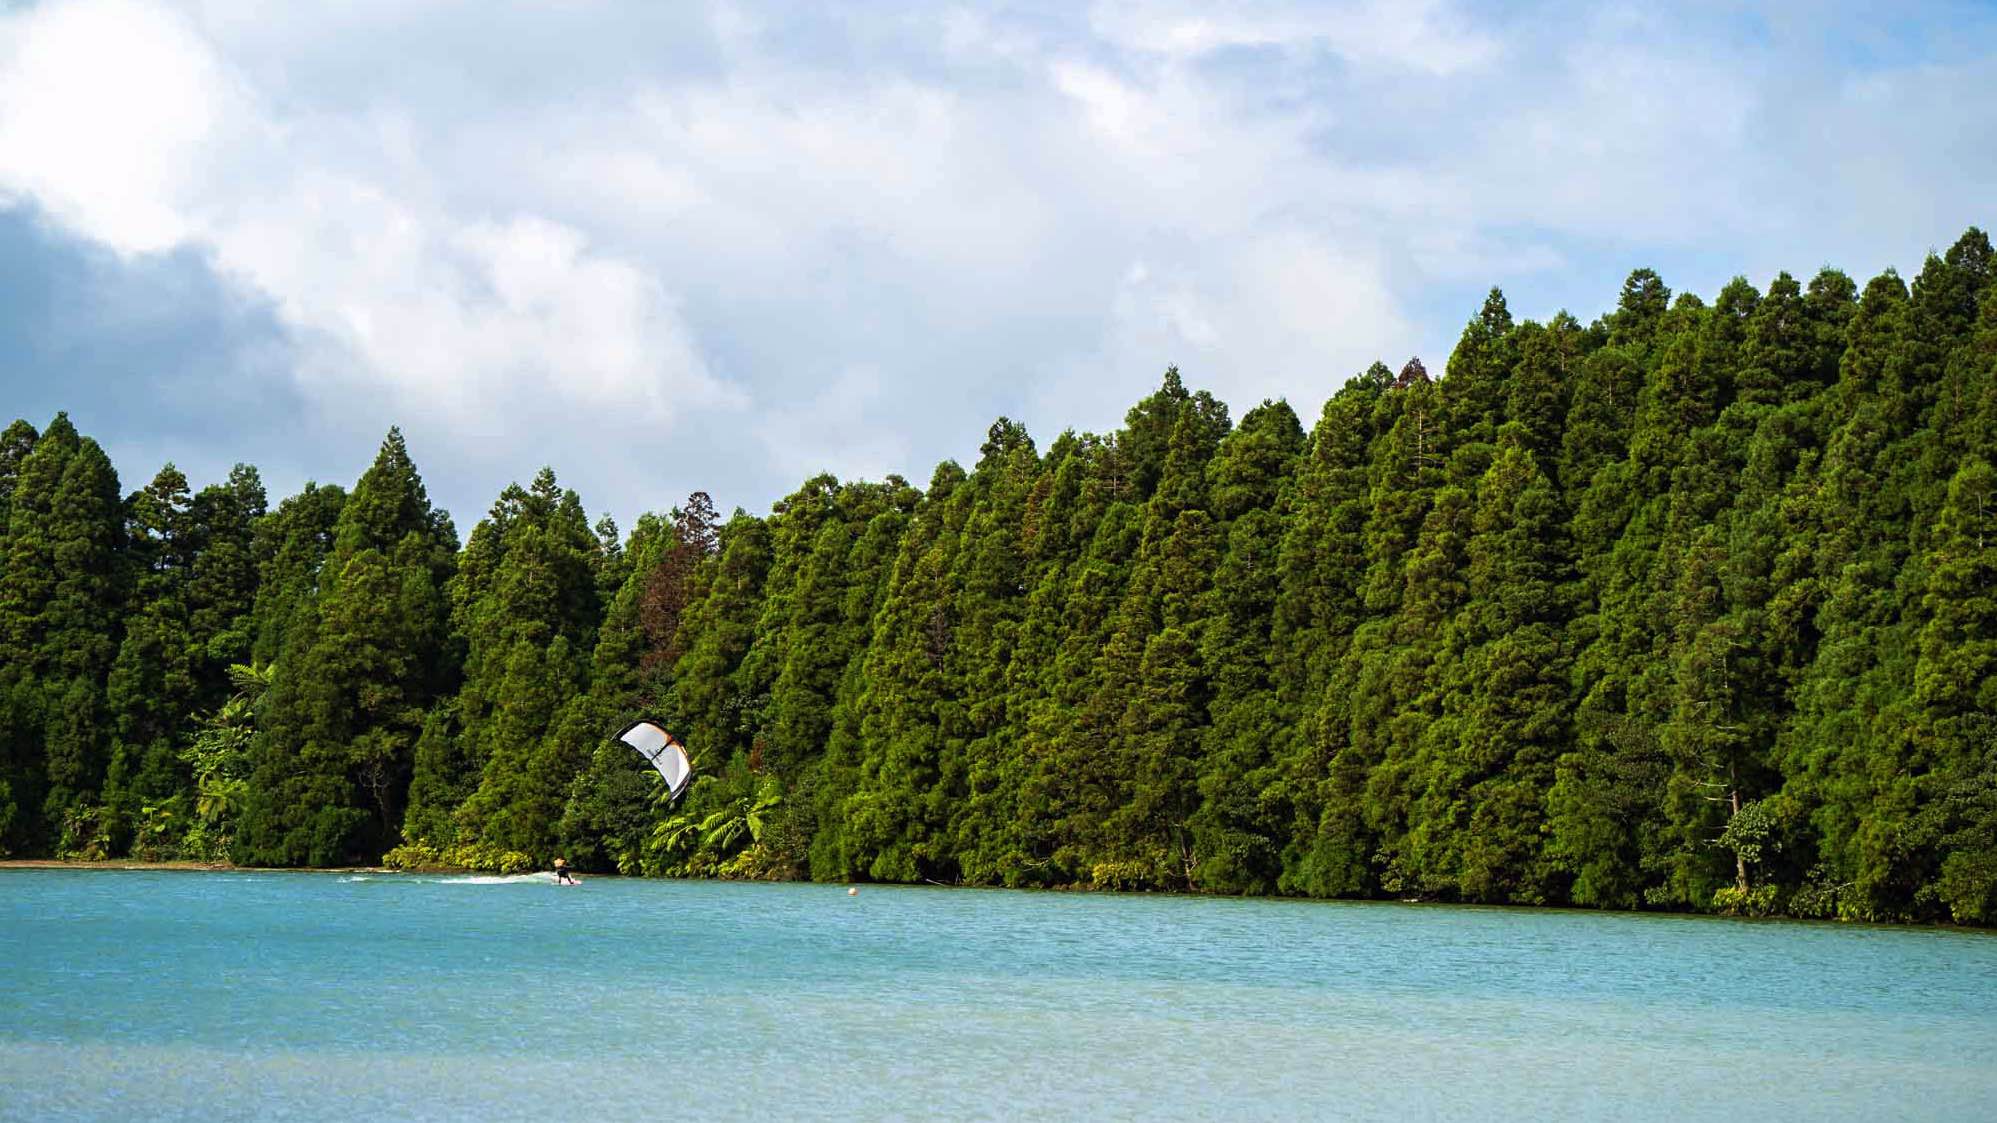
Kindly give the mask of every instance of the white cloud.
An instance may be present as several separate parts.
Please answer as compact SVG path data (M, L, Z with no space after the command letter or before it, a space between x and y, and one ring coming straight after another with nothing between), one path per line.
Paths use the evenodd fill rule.
M1059 90L1079 103L1090 126L1107 140L1130 146L1158 128L1161 123L1147 98L1104 68L1079 62L1063 60L1055 63L1051 69L1052 79Z
M129 0L83 0L40 6L6 17L0 79L0 185L120 253L148 253L190 245L208 254L218 268L268 297L301 339L300 378L332 409L347 409L357 383L448 432L489 432L491 404L510 400L617 413L627 420L666 421L690 408L741 403L742 393L712 375L666 286L643 267L593 247L584 232L524 208L497 215L454 211L427 178L420 125L394 112L338 123L279 117L239 80L186 21L166 9Z
M0 190L32 199L60 220L124 253L169 249L191 235L194 223L176 204L199 185L202 164L230 107L229 85L199 41L178 20L150 6L116 0L26 10L0 21Z
M892 424L882 424L883 379L877 369L854 366L838 372L809 397L797 403L776 403L755 419L755 431L776 462L775 467L792 485L826 470L845 478L882 478L891 473L918 476L908 463L910 443Z
M1449 75L1486 64L1499 53L1495 40L1474 30L1446 4L1428 0L1363 0L1340 3L1251 2L1189 2L1185 0L1146 0L1136 3L1099 3L1091 8L1091 23L1105 38L1132 49L1187 59L1231 47L1327 50L1356 65L1427 75Z
M1279 229L1247 238L1217 271L1210 264L1137 262L1126 271L1111 304L1110 328L1098 353L1077 364L1075 376L1092 367L1157 374L1169 360L1198 375L1194 381L1243 411L1264 397L1285 397L1309 413L1345 379L1365 368L1391 341L1410 338L1414 331L1391 297L1381 264L1364 253L1350 251L1305 229ZM1043 408L1080 405L1055 396ZM1097 409L1117 408L1114 398L1087 404ZM1116 388L1128 396L1127 381Z
M1024 415L1037 431L1112 427L1171 361L1240 409L1286 394L1302 414L1369 360L1423 353L1433 368L1488 284L1504 285L1521 317L1604 309L1630 267L1703 251L1719 277L1768 262L1804 270L1857 246L1861 272L1976 220L1993 169L1990 50L1931 65L1845 74L1783 28L1743 35L1729 10L1490 10L1440 0L1199 4L1167 0L1021 13L1003 7L770 13L753 4L490 6L377 2L273 11L241 0L54 0L0 17L0 191L126 255L190 247L275 309L297 344L296 376L317 408L361 431L402 420L473 506L547 459L595 505L663 508L697 485L757 507L815 470L924 477L935 458L968 455L994 413ZM655 438L672 456L603 456Z

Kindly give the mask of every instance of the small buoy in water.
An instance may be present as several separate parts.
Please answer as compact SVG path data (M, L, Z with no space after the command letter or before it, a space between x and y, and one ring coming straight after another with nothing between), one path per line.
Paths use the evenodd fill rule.
M848 892L848 896L857 896L859 891L857 887L849 887Z

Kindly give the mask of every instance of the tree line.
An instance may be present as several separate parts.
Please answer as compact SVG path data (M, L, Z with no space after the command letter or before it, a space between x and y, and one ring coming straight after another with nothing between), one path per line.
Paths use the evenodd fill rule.
M252 467L197 492L171 464L128 496L103 450L60 414L41 431L19 420L0 435L0 842L13 855L219 859L256 866L439 865L513 871L552 860L628 873L1405 898L1988 923L1997 917L1997 279L1987 237L1973 228L1908 284L1891 270L1860 287L1839 271L1729 284L1708 302L1639 269L1601 318L1516 322L1494 288L1434 380L1419 361L1369 368L1333 394L1308 430L1287 402L1267 400L1240 417L1171 370L1110 435L1063 432L1042 450L1017 422L997 420L970 467L944 462L926 484L809 479L765 514L721 517L703 493L623 534L547 471L502 493L465 542L429 497L398 431L352 489L310 484L272 509ZM700 777L677 806L613 732L635 716L656 716L690 745Z

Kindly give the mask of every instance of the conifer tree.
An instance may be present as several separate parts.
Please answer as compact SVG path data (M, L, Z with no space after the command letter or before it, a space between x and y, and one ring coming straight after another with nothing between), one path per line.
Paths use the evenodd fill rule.
M803 621L824 610L813 602L824 588L801 588L801 583L817 573L830 573L838 565L835 559L821 559L817 568L812 565L815 547L835 552L842 550L851 537L839 524L840 481L828 473L812 478L776 505L768 522L772 549L754 638L737 672L742 689L755 707L745 724L750 771L761 771L772 751L773 724L786 718L787 706L772 706L772 698L795 650L801 664L818 658L801 637ZM803 753L801 745L787 744L774 750L782 773L793 776L803 762L791 753ZM804 703L811 695L807 687L789 701ZM822 714L804 720L814 728L821 722ZM829 524L835 527L820 543L820 536Z
M11 497L6 566L0 570L0 643L5 643L5 665L13 676L36 679L47 669L39 662L46 631L46 613L56 581L53 535L54 504L66 470L79 451L81 438L64 413L57 414L28 453L21 458Z
M11 499L20 476L22 462L33 449L40 436L39 432L24 419L17 419L0 432L0 536L4 534L11 517Z
M1014 825L998 846L975 846L967 858L967 875L1014 885L1048 883L1066 874L1055 862L1058 826L1065 818L1075 791L1064 762L1075 709L1086 692L1086 664L1094 655L1090 645L1111 609L1109 586L1119 558L1134 547L1134 534L1123 533L1134 510L1128 502L1115 502L1114 445L1100 438L1063 434L1049 450L1042 476L1029 497L1021 531L1031 568L1018 648L1007 667L1007 714L1016 742L1010 749L1011 769L1001 782L1013 785Z
M1997 918L1997 751L1997 475L1989 461L1977 455L1966 463L1950 483L1948 499L1940 515L1926 593L1928 619L1919 636L1913 698L1915 713L1912 734L1923 762L1932 770L1916 835L1939 854L1932 889L1956 922L1988 922Z
M1482 474L1492 455L1498 427L1503 423L1510 393L1509 380L1516 359L1518 342L1513 336L1514 324L1501 290L1492 287L1477 317L1467 324L1449 360L1441 387L1443 453L1450 458L1450 479L1461 486L1469 487Z
M845 821L843 865L847 875L884 880L950 879L954 873L946 833L948 808L963 778L947 774L937 710L958 693L948 674L954 636L950 576L967 510L966 474L954 461L939 465L903 540L865 657L862 692L854 702L863 752L856 789L841 809Z
M1203 669L1192 664L1204 618L1212 614L1211 574L1218 560L1211 520L1205 513L1207 467L1229 427L1225 408L1203 391L1181 401L1156 487L1145 504L1141 536L1121 601L1091 675L1091 693L1077 715L1079 727L1094 749L1094 763L1105 771L1102 804L1070 819L1063 831L1083 843L1081 853L1096 883L1116 885L1183 884L1191 856L1182 829L1198 768L1197 756L1208 696ZM1156 690L1169 691L1192 727L1161 731L1143 711L1151 703L1166 704ZM1180 631L1154 653L1152 640L1165 628Z
M1084 553L1067 574L1057 600L1042 601L1051 610L1056 606L1069 627L1054 656L1052 681L1047 684L1048 703L1028 722L1026 750L1035 762L1021 799L1029 830L1046 853L1050 876L1085 882L1096 862L1096 826L1122 803L1112 756L1110 710L1123 698L1102 684L1110 672L1134 677L1136 658L1120 612L1141 538L1142 513L1134 503L1119 500L1108 503ZM1110 494L1116 494L1114 468L1110 466Z
M170 463L142 490L127 499L125 567L130 588L126 598L124 637L109 675L106 698L116 732L107 777L107 826L114 848L122 851L131 843L130 832L152 825L139 823L145 805L164 806L192 782L183 767L174 740L199 706L200 650L193 642L188 602L196 543L190 520L191 497L186 477ZM160 857L159 840L147 839L147 853ZM185 817L191 805L174 808Z
M950 581L957 598L952 656L955 677L963 683L963 706L944 711L945 735L961 765L965 793L948 827L960 877L979 883L1001 881L1018 866L1024 850L1018 824L1017 794L1023 772L1014 765L1019 738L1007 686L1027 609L1028 556L1025 528L1033 493L1041 478L1042 462L1024 426L1003 416L990 427L972 478L962 542Z
M658 557L644 570L634 606L643 641L633 670L652 673L668 673L685 651L685 637L680 632L693 596L696 568L718 554L721 523L707 492L695 491L673 515L670 534L658 540ZM640 573L640 567L632 565L631 573Z
M1407 586L1405 563L1443 475L1439 454L1436 390L1412 359L1391 392L1378 399L1371 428L1382 434L1373 444L1367 472L1363 537L1365 562L1351 637L1312 710L1306 709L1300 773L1293 767L1300 811L1284 885L1313 896L1354 895L1375 889L1386 854L1380 844L1381 819L1367 793L1394 740L1396 714L1413 694L1400 669L1398 618Z
M771 534L766 522L738 513L719 531L719 552L710 564L699 567L679 633L685 651L676 664L669 692L659 702L662 717L685 730L685 740L697 765L716 771L739 755L746 761L751 748L751 734L763 703L743 681L740 672L754 640L772 560Z
M1479 482L1471 534L1466 547L1467 600L1452 621L1447 647L1458 654L1443 674L1442 720L1419 801L1418 851L1413 857L1427 887L1474 900L1542 903L1554 897L1554 878L1541 861L1545 794L1551 786L1556 755L1569 743L1568 659L1564 647L1570 565L1555 490L1533 460L1526 424L1513 422L1505 429L1497 458Z
M620 584L611 588L591 661L588 692L569 701L550 734L588 754L588 764L569 786L557 833L559 848L576 869L642 873L646 844L656 825L649 807L658 785L656 770L613 736L640 716L655 716L665 670L657 660L645 666L662 631L677 644L680 619L691 598L697 568L718 550L718 529L710 499L699 491L667 521L654 514L641 515L627 543L617 543L617 560L608 559L607 519L598 521L598 589L604 589L606 568L623 574Z
M560 488L551 469L543 468L528 488L509 486L470 537L449 587L453 631L465 644L464 682L455 699L456 750L423 753L424 775L412 779L409 836L439 844L471 838L542 859L553 857L556 830L573 776L582 764L549 740L559 713L586 687L588 659L595 646L599 616L595 559L599 542L589 529L577 494ZM439 821L443 802L462 797L448 824ZM451 763L466 768L465 774L451 775Z
M256 665L270 666L284 649L289 632L312 604L311 594L318 586L321 570L333 543L333 534L348 495L341 487L308 482L300 493L283 501L275 512L255 524L253 549L259 571L251 619L251 659Z
M447 514L432 507L399 430L391 429L376 458L341 508L316 588L300 604L284 634L253 755L248 803L237 842L237 860L260 865L331 865L374 860L399 839L415 747L429 707L452 687L455 671L448 657L448 605L444 588L454 564L458 541Z
M1569 408L1571 372L1578 363L1586 342L1581 327L1564 312L1545 328L1529 321L1518 329L1516 341L1519 359L1510 376L1504 415L1516 429L1516 438L1533 457L1541 473L1550 477L1558 470L1563 429Z
M1626 907L1638 904L1655 882L1660 850L1660 807L1655 793L1668 769L1655 733L1669 709L1670 686L1657 591L1672 569L1658 563L1672 509L1672 483L1693 430L1710 420L1719 399L1701 362L1700 336L1711 311L1695 297L1683 296L1667 310L1668 292L1653 272L1632 273L1593 372L1598 377L1639 379L1634 421L1621 439L1627 452L1599 463L1574 501L1573 535L1580 601L1568 632L1577 677L1574 750L1561 761L1549 799L1551 851L1573 880L1572 893L1582 903ZM1576 482L1580 465L1614 447L1602 444L1581 456L1570 427L1563 475ZM1581 409L1591 380L1584 374L1569 425L1593 419L1572 416Z
M40 754L36 729L39 723L38 691L25 669L25 653L9 633L20 624L8 620L20 607L6 608L8 596L19 596L4 576L11 556L10 531L13 506L24 463L41 435L26 420L15 420L0 436L0 854L11 853L13 847L27 844L34 827L30 810L35 802L32 794L39 789Z
M41 643L35 657L49 709L45 737L49 790L42 807L45 820L61 829L60 852L94 855L104 852L109 825L94 804L101 788L109 753L111 726L105 706L104 683L117 649L120 593L116 561L122 535L122 509L116 472L96 441L81 437L53 496L46 525L55 577L42 618Z
M5 566L0 572L0 688L4 688L7 747L0 779L7 786L0 818L17 845L82 856L104 856L111 841L94 801L104 778L110 740L103 685L117 642L118 585L115 564L123 522L116 475L103 451L59 413L20 460L11 498Z
M1276 767L1289 733L1272 682L1274 612L1282 577L1278 562L1284 538L1279 502L1303 449L1305 434L1287 402L1263 402L1223 440L1207 471L1215 514L1225 522L1225 552L1213 576L1214 598L1198 634L1200 663L1207 669L1212 697L1197 779L1199 806L1186 825L1195 866L1188 881L1221 891L1272 891L1281 872L1279 839L1286 841L1289 823L1281 792L1266 802L1261 794L1276 787Z
M831 729L838 687L850 662L860 654L866 642L865 621L851 622L845 613L847 588L855 577L851 555L870 521L892 497L893 485L843 485L830 492L808 539L799 541L794 581L785 592L786 617L767 625L780 629L785 637L780 658L770 685L770 718L764 729L758 765L794 781L824 753Z
M1798 714L1779 747L1790 803L1811 819L1820 857L1837 881L1852 886L1839 906L1856 915L1885 919L1898 914L1912 888L1900 883L1911 871L1895 867L1896 841L1912 809L1911 776L1887 780L1882 791L1877 764L1892 759L1897 732L1867 718L1902 702L1907 688L1894 680L1912 669L1881 663L1881 640L1898 616L1893 577L1904 557L1905 493L1884 484L1897 470L1893 449L1912 413L1901 377L1907 370L1908 292L1890 271L1868 283L1851 323L1835 392L1836 425L1825 450L1810 519L1816 534L1816 579L1822 589L1817 656L1797 688Z
M866 683L864 668L875 617L887 592L889 575L908 522L922 495L899 476L889 476L879 509L868 520L846 558L847 573L838 616L847 660L835 686L823 754L804 782L812 797L807 805L816 822L807 859L814 878L841 879L849 868L841 807L860 785L859 767L864 756L859 731L861 702Z
M1377 678L1369 685L1380 692L1372 710L1354 710L1354 724L1367 723L1363 742L1355 729L1355 742L1377 744L1377 764L1367 776L1363 802L1366 825L1379 842L1382 886L1390 891L1450 892L1446 874L1425 848L1427 824L1418 818L1416 803L1437 765L1436 755L1454 740L1453 722L1438 726L1444 694L1443 672L1448 661L1461 654L1447 628L1467 596L1467 544L1473 528L1473 498L1467 490L1448 484L1436 490L1434 501L1403 564L1404 590L1390 623L1392 646L1371 668Z
M1349 720L1325 717L1322 712L1364 613L1361 587L1367 562L1365 529L1370 507L1368 471L1384 400L1394 382L1392 371L1378 362L1327 401L1283 509L1277 597L1271 611L1270 633L1274 720L1286 732L1276 754L1278 772L1260 798L1288 820L1270 838L1284 853L1279 886L1319 894L1347 889L1351 852L1330 835L1319 848L1319 825L1325 811L1320 799L1335 754L1349 729ZM1356 800L1340 799L1356 815ZM1326 876L1326 865L1340 871Z
M255 598L260 584L256 550L256 529L266 514L267 496L257 469L238 463L224 482L203 488L191 500L186 524L194 546L188 578L187 599L191 637L197 648L196 712L214 711L236 690L227 673L229 666L253 662Z

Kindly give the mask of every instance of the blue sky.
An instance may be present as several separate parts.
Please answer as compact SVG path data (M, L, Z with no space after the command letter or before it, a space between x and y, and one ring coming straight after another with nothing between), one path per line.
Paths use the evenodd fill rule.
M1736 273L1762 285L1778 270L1910 271L1969 226L1997 223L1997 12L1989 5L1457 5L1443 2L836 5L356 2L317 9L226 0L53 0L0 7L0 361L8 414L41 424L59 408L107 445L130 489L172 459L199 485L248 460L280 499L309 479L351 484L390 424L401 424L435 497L467 531L503 487L549 463L596 514L664 510L697 488L758 511L814 472L923 479L941 458L970 459L994 416L1021 418L1044 444L1064 427L1108 430L1172 363L1235 409L1286 396L1309 423L1335 386L1376 358L1443 363L1449 343L1494 283L1521 317L1604 312L1630 268L1657 267L1674 288L1709 295Z

